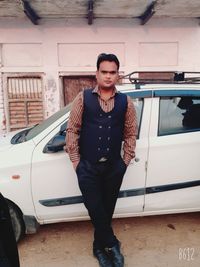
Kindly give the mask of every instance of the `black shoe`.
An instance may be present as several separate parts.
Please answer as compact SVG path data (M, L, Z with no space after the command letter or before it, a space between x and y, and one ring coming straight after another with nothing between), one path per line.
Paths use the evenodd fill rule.
M119 243L114 246L110 248L107 248L106 250L108 254L109 255L114 267L124 267L124 257L121 253L120 251L120 247Z
M100 267L113 267L112 263L105 251L104 249L93 249L93 254L97 259L99 262Z

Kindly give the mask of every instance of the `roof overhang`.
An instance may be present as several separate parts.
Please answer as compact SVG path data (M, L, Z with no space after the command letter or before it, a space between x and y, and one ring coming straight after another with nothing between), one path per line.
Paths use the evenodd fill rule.
M8 18L6 17L20 18L25 17L24 12L34 25L39 24L39 19L50 19L73 18L85 18L89 25L93 24L95 19L100 18L102 19L107 18L136 18L140 20L141 25L146 24L152 17L157 18L200 18L200 1L198 0L146 0L122 0L124 1L116 0L75 0L77 1L69 0L15 0L17 1L9 0L0 0L0 18Z

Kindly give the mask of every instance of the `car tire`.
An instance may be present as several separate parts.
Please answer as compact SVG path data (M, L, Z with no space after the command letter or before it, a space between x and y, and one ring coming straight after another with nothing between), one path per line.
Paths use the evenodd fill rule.
M19 208L13 203L12 202L7 200L8 205L9 209L9 211L11 218L13 229L17 243L25 234L25 225L23 219L23 215Z

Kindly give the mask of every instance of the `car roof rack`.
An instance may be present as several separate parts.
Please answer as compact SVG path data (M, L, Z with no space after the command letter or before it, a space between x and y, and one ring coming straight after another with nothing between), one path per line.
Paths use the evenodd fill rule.
M123 76L122 75L123 83L127 83L126 81L126 80L130 81L128 83L130 83L135 84L137 89L140 89L139 85L150 84L175 84L179 83L184 84L199 84L200 82L200 72L191 72L171 71L135 71Z

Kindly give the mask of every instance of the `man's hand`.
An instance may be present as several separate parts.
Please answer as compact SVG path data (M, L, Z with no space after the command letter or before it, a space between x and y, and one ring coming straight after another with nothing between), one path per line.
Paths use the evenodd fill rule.
M76 169L79 163L79 161L75 161L74 163L73 161L73 165L75 172L76 170Z

